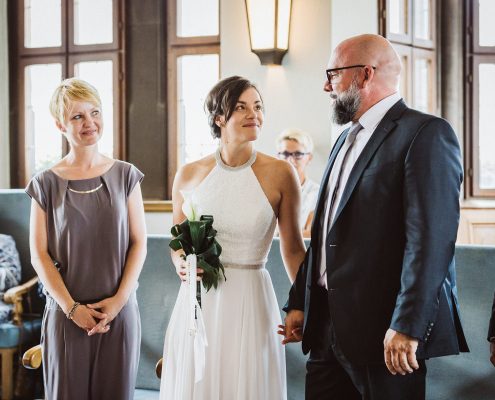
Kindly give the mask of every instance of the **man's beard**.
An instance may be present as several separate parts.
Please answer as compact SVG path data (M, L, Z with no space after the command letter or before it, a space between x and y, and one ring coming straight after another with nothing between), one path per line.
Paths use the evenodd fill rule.
M361 104L361 98L358 86L356 81L353 81L351 85L348 90L338 95L333 92L329 96L335 101L332 105L332 118L333 122L339 125L343 125L353 120Z

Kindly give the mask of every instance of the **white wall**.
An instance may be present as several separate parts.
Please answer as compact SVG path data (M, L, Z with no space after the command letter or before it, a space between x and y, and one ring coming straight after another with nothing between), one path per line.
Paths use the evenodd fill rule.
M333 0L331 3L331 36L330 38L332 50L339 43L345 39L353 36L365 33L378 33L378 1L370 0Z
M377 1L363 0L293 0L289 50L283 60L283 66L262 66L258 58L250 49L246 12L244 0L221 0L220 14L221 58L221 76L241 75L255 82L260 90L265 104L265 122L262 134L257 143L257 150L270 154L275 154L275 139L284 128L295 127L305 130L312 135L315 143L314 158L308 169L308 175L316 181L320 180L333 142L341 130L330 123L329 97L323 90L326 65L332 49L343 39L362 33L378 33ZM166 213L147 213L148 232L153 233L164 233L170 231L171 217L164 224Z
M9 118L8 65L8 50L7 21L7 0L0 0L0 189L10 188L10 178L9 174L10 170L9 165Z
M325 78L325 68L332 49L343 39L361 33L378 33L377 2L368 0L293 0L289 50L284 58L282 66L262 66L257 56L250 51L247 21L244 0L221 0L221 77L236 75L245 76L257 84L262 94L266 109L264 129L256 147L261 151L271 154L275 154L275 141L278 134L286 128L295 127L305 130L312 135L315 143L315 153L313 161L309 166L308 175L313 179L319 181L325 165L331 145L340 131L339 127L332 127L330 120L329 96L322 90Z
M246 12L244 0L221 0L221 77L235 75L244 76L256 83L263 97L265 105L265 122L262 134L257 144L258 150L270 154L275 154L275 141L278 134L286 128L295 127L305 130L313 136L315 143L315 158L308 172L311 178L319 180L323 163L331 145L328 101L328 97L322 90L324 82L324 71L330 48L331 26L330 22L331 2L327 0L294 0L293 4L290 31L289 51L284 57L282 66L262 66L258 58L250 49Z
M148 234L169 234L172 226L172 213L166 212L147 212L145 215L146 228Z

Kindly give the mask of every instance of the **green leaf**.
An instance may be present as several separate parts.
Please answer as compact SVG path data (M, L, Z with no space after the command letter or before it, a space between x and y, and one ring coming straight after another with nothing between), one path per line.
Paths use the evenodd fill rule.
M213 227L214 217L210 215L202 215L199 221L192 221L186 220L179 224L173 225L171 232L174 237L170 242L169 247L175 251L182 249L186 255L192 254L196 254L198 258L198 267L203 269L202 283L207 292L212 286L216 289L221 276L226 280L224 268L219 259L222 251L222 247L215 239L217 232Z
M183 249L183 247L180 240L178 239L172 239L169 244L169 246L172 250L176 251L182 249Z
M202 246L202 243L205 237L205 230L204 223L200 221L190 221L189 228L190 226L191 239L191 243L193 247L196 254L199 254Z

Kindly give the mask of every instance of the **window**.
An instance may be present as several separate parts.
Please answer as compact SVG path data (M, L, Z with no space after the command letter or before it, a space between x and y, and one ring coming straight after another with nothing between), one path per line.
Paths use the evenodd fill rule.
M219 26L219 0L206 0L199 2L191 0L174 0L167 3L167 20L168 88L168 191L170 197L173 180L178 167L184 164L198 159L213 151L217 145L210 135L206 114L203 109L204 100L208 92L219 79L219 57L220 49Z
M438 113L437 93L439 93L436 74L437 43L435 34L436 28L436 2L432 0L380 0L379 5L381 12L380 33L389 39L401 58L403 68L399 91L401 95L410 106L421 111L434 114Z
M466 152L468 156L466 181L469 191L468 195L472 197L495 197L495 130L492 113L495 108L495 99L493 95L495 88L495 26L492 18L495 13L495 2L488 0L465 1L467 14L466 23L466 31L467 35L465 65L466 75L465 86L466 100L465 105L468 118L466 124Z
M62 79L73 76L81 77L95 86L101 95L105 126L105 134L100 144L100 150L112 157L124 158L123 109L122 83L123 77L123 15L122 2L115 0L22 0L9 3L9 15L11 74L11 95L15 118L12 122L11 134L14 151L11 164L11 180L14 187L24 186L35 173L51 165L67 153L68 147L54 123L48 108L51 95Z

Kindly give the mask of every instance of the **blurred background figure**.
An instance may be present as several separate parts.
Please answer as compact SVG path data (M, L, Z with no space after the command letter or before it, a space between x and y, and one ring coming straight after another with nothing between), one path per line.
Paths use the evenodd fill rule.
M295 168L297 172L301 186L301 200L300 225L302 229L303 236L308 239L311 235L311 227L319 189L319 185L307 177L305 171L307 166L312 159L313 145L313 140L309 134L299 129L287 129L279 135L277 142L278 158L288 160Z

